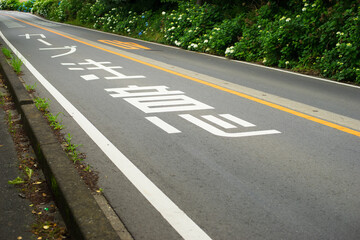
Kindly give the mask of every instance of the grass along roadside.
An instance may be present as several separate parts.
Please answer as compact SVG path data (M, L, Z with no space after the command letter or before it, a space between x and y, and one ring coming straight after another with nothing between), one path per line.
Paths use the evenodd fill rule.
M202 5L196 4L195 0L189 1L171 0L155 1L112 1L50 0L29 0L22 2L11 0L2 0L0 4L0 9L30 12L54 21L70 23L126 36L173 45L189 50L224 56L233 59L251 62L271 67L283 68L302 73L354 84L360 84L360 63L359 59L360 39L360 8L358 0L342 1L299 0L281 1L222 1L218 0L204 1Z
M12 58L12 54L10 50L4 47L3 46L2 51L3 53L7 59L11 59Z
M8 62L13 68L14 71L19 75L20 75L22 70L21 69L23 62L23 61L12 54L11 50L8 49L4 47L3 46L2 51Z
M13 57L10 61L10 63L14 70L18 75L20 74L22 70L21 69L22 64L23 64L22 60L16 57Z
M83 162L86 158L86 154L79 151L78 148L82 145L73 143L71 133L64 134L61 130L62 130L66 127L60 123L63 121L58 118L62 113L60 112L54 115L54 114L50 112L50 100L48 99L38 97L34 97L35 106L42 112L44 117L48 120L49 125L52 129L62 147L67 154L69 158L73 163L79 174L84 181L91 190L98 193L102 192L101 188L97 187L98 175L96 172L92 170L90 165ZM35 87L27 91L33 93L30 95L34 95Z
M62 147L69 157L70 160L73 161L74 165L78 172L81 177L90 189L99 193L103 191L97 186L98 176L96 172L92 170L90 165L83 162L86 157L86 155L78 150L79 144L74 144L72 141L72 137L70 133L65 137L65 134L60 130L64 130L64 125L61 124L62 120L59 120L59 116L64 113L56 113L55 115L49 111L50 107L50 100L36 96L36 82L32 85L28 85L24 84L24 86L34 101L35 105L39 111L43 113L44 118L46 118L49 123L49 125L52 129ZM14 59L14 58L10 50L4 47L3 46L2 51L4 55L8 60L8 63L14 67L14 71L18 72L21 69L22 61L19 59L14 60L15 64L15 68L10 59ZM16 131L15 129L11 129L12 131Z
M15 105L2 79L0 79L0 88L1 96L0 111L5 111L5 122L7 123L9 132L13 140L15 147L18 161L15 163L19 171L19 174L16 178L8 180L8 184L12 185L18 189L20 198L25 198L29 200L30 204L30 210L35 220L32 224L29 230L34 234L34 239L69 239L65 226L52 198L51 194L34 153L21 121L20 116L16 110Z
M47 184L32 148L21 121L21 117L16 110L15 105L2 79L0 79L0 88L4 88L0 90L0 106L5 112L8 129L14 141L19 159L18 168L20 170L19 174L16 178L8 180L8 184L16 186L19 190L19 197L28 199L31 203L32 214L36 216L36 220L31 227L31 232L37 237L34 239L69 239L65 226L52 198L52 194ZM83 161L87 156L76 149L81 145L72 143L72 137L69 132L66 139L61 131L64 127L59 119L62 113L52 114L49 110L50 104L48 100L43 98L35 97L36 89L36 84L24 86L32 97L37 108L42 112L44 117L48 120L50 126L53 130L65 152L67 152L69 159L74 162L74 166L83 180L93 192L101 193L102 189L97 186L98 174L92 170L90 165L83 163ZM6 57L12 55L8 49L3 48L2 51ZM20 60L16 59L18 66L20 66ZM11 60L7 62L11 65Z
M34 94L36 91L36 82L32 85L25 85L25 87L28 92L33 98L36 108L43 113L44 117L48 120L50 126L54 131L59 141L71 160L73 161L77 169L81 169L86 172L94 176L88 177L84 177L88 180L87 183L92 190L99 190L94 188L96 188L98 176L92 171L90 165L86 165L81 163L85 158L85 153L80 153L77 149L80 145L71 142L72 138L70 132L66 137L60 132L64 127L59 119L60 112L54 115L49 111L50 103L49 99L42 98L34 96ZM21 71L22 61L18 58L13 56L10 50L4 47L3 46L2 51L4 55L8 60L11 59L8 63L12 66L15 72L19 75ZM14 134L16 130L13 126L12 115L10 111L8 114L8 119L9 131ZM3 101L1 97L1 102Z

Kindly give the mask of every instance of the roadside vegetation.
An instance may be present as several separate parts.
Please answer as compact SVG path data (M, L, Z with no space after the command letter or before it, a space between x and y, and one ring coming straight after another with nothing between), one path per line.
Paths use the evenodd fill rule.
M14 143L18 159L14 166L19 169L19 175L15 178L8 180L8 184L16 186L19 190L19 197L28 199L31 203L29 206L34 217L34 223L28 228L34 235L32 239L71 239L57 209L50 189L41 170L38 160L33 150L21 116L16 109L16 106L10 94L4 81L4 77L0 75L0 111L4 111L6 115L5 121ZM59 119L61 112L54 115L50 112L50 100L44 98L36 97L36 82L32 85L25 85L26 89L32 98L37 109L42 112L60 143L62 147L72 161L81 178L93 192L101 193L103 190L97 186L98 178L97 172L93 171L91 166L83 162L87 156L78 150L79 144L74 144L70 132L66 137L61 131L64 127ZM18 74L21 72L22 61L13 54L8 48L2 47L1 50L8 62ZM23 239L21 235L16 239Z
M59 115L64 113L59 112L54 116L50 111L50 100L48 99L38 97L34 97L34 102L37 109L42 112L45 118L47 119L50 126L53 130L64 150L75 165L76 168L85 182L91 189L91 190L99 192L99 188L97 186L97 181L98 177L96 173L91 171L91 166L82 162L86 157L84 153L79 152L78 147L82 145L78 144L74 144L72 141L72 136L69 132L65 137L61 131L65 126L61 124L63 120L59 120ZM32 86L30 85L25 86L29 93L33 93L35 90L35 85Z
M338 80L360 84L360 0L354 0L339 1L333 0L292 0L288 1L268 0L247 1L243 0L232 0L224 1L214 0L200 1L156 0L84 0L31 0L21 3L16 0L9 0L0 2L0 8L34 13L52 20L74 24L109 32L177 46L188 50L202 52L224 56L233 59L259 63L268 66L284 68Z
M0 120L4 120L7 124L9 132L13 140L17 156L17 161L14 161L11 165L19 170L17 178L7 180L9 184L17 187L19 191L18 196L29 200L29 206L28 211L31 211L34 221L27 229L33 233L32 239L70 239L64 224L61 219L57 208L52 198L50 190L45 180L34 152L30 146L29 139L26 133L25 128L22 123L20 115L16 109L12 98L6 86L2 77L0 77L0 110L5 112L6 118ZM14 231L18 230L16 226L12 226ZM16 239L23 239L21 235Z
M12 52L8 49L4 47L3 46L2 51L3 53L6 58L7 60L8 58L9 63L13 68L15 72L20 76L21 70L22 72L21 67L23 63L21 59L20 59L15 56L13 56Z

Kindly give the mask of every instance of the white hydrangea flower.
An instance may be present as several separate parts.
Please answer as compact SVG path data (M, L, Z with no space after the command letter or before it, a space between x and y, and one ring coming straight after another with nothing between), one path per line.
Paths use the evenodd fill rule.
M225 55L228 55L234 53L234 46L230 46L232 47L228 47L225 52Z
M176 46L180 46L181 44L181 42L176 40L174 42Z

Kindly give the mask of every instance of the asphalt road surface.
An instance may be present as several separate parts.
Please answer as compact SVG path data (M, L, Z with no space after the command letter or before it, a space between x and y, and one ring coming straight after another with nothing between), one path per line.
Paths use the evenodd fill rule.
M24 62L22 79L29 85L36 85L37 95L51 100L51 112L61 112L60 118L65 126L64 133L71 133L74 143L82 144L81 149L87 156L87 162L99 173L101 186L107 199L135 239L360 239L360 88L302 75L188 51L97 31L46 21L30 14L0 11L0 35L2 44L13 50Z

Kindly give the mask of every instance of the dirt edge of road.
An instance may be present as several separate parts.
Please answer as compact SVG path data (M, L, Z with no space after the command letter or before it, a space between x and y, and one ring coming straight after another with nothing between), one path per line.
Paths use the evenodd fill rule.
M41 113L36 107L32 99L18 77L6 61L4 56L1 53L0 60L0 72L3 76L4 80L15 103L17 109L21 116L22 122L29 137L31 143L56 203L65 222L67 228L70 234L73 239L130 239L122 236L130 236L130 234L120 234L118 229L114 230L114 222L110 222L108 214L106 216L103 210L104 206L100 207L99 202L105 203L94 197L91 191L84 183L66 154L49 126L48 122L44 119ZM121 228L121 232L126 231Z

